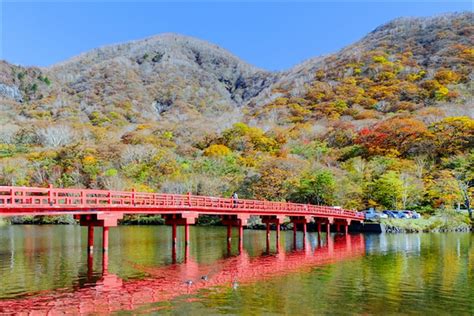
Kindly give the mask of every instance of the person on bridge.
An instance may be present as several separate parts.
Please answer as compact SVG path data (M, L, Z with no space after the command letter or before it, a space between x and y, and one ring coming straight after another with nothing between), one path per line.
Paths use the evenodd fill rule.
M232 194L233 206L235 208L236 208L238 203L238 196L237 192L235 192Z

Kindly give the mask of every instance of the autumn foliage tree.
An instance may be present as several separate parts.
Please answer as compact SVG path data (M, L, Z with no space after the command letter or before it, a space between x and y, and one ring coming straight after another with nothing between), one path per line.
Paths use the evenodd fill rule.
M431 125L430 130L434 135L434 144L438 154L441 156L458 153L462 151L466 148L474 148L474 120L468 117L465 116L461 117L448 117Z
M289 191L297 176L300 171L301 165L299 166L298 161L289 159L277 158L265 161L258 170L257 174L248 178L250 190L250 194L256 198L260 199L275 200L284 200L288 197Z
M251 127L244 123L235 123L232 128L225 130L222 135L223 141L225 145L235 150L246 152L250 152L255 150L267 152L273 152L279 149L280 145L274 138L269 135L267 135L264 131L257 127Z
M303 203L308 203L318 205L331 205L335 203L335 191L336 183L334 175L328 170L318 170L306 174L299 180L290 196L293 201Z
M431 135L428 129L424 123L418 120L411 118L393 118L376 124L370 128L365 128L360 131L356 142L364 146L369 155L381 155L404 156L423 151L423 143L429 139Z

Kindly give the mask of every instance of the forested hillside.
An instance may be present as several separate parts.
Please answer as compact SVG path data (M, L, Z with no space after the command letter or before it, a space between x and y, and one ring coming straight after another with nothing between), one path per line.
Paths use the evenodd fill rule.
M358 42L334 54L313 59L284 72L268 72L249 65L219 47L191 38L170 34L98 49L49 68L22 67L0 62L0 185L22 185L122 189L214 195L228 195L235 190L243 197L337 205L357 209L369 207L412 209L431 212L437 209L451 209L459 203L466 207L473 194L474 178L474 107L473 96L474 38L473 13L463 13L420 19L398 19L376 29Z

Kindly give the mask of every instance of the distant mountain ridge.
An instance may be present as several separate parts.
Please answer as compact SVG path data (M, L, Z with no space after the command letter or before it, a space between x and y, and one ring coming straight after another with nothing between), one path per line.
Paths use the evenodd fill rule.
M144 85L152 86L154 82L153 77L167 75L169 80L175 80L175 78L169 78L171 74L181 77L187 84L196 84L195 79L199 79L202 86L210 89L210 93L217 93L224 101L239 104L258 94L259 88L269 84L265 82L274 76L270 73L247 64L225 50L215 45L191 37L168 33L141 40L100 48L81 55L52 67L50 71L59 77L67 83L74 85L83 75L87 75L94 68L103 69L113 62L139 75ZM75 72L75 76L71 78L71 72ZM210 87L211 83L216 87Z

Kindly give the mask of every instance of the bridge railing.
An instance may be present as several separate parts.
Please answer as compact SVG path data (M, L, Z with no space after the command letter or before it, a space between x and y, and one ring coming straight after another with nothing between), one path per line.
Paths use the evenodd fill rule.
M312 213L312 214L337 215L364 218L361 213L336 207L314 205L286 202L276 202L256 200L223 198L192 195L152 193L129 191L120 191L77 189L19 187L0 186L0 207L17 208L68 208L72 209L97 208L161 208L165 209L183 207L183 210L189 209L210 210L216 209L221 210L253 212L271 211L276 213L281 212Z

